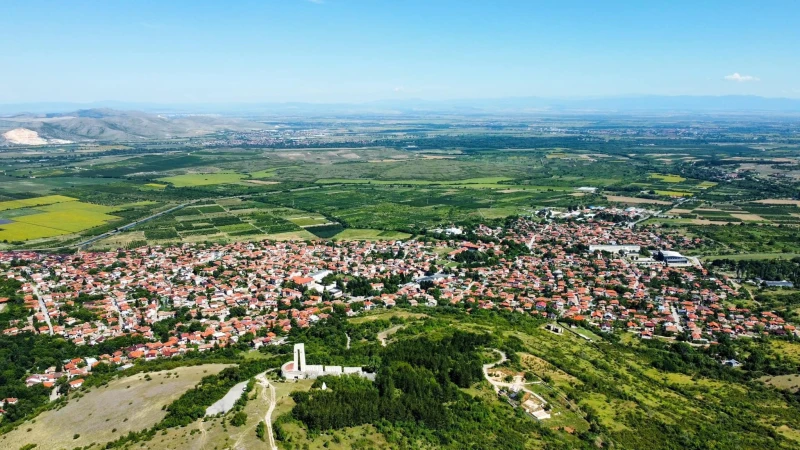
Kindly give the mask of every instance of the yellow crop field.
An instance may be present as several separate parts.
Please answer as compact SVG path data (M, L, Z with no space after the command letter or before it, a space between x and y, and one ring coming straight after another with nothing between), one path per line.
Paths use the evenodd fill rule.
M30 207L55 204L67 202L75 202L77 199L65 196L57 195L53 195L49 196L45 196L26 199L0 202L0 211Z
M23 241L75 233L105 224L119 218L108 213L113 212L115 208L107 206L85 203L72 200L61 203L55 203L37 207L40 213L26 215L13 218L13 222L5 224L0 224L0 241Z
M102 213L87 211L60 211L58 212L50 212L25 216L19 218L15 223L23 223L33 225L43 226L67 232L77 232L97 226L101 225L109 221L116 219L116 217Z
M650 174L650 178L656 178L668 183L680 183L687 180L686 178L679 176L681 175L663 174L654 173Z
M99 213L103 214L112 212L118 210L118 208L109 206L86 203L76 201L76 202L61 203L38 207L35 209L47 212L53 212L92 213Z
M17 241L22 241L57 236L65 234L69 234L69 232L47 227L18 222L12 222L12 223L0 225L0 241L6 241L10 242Z

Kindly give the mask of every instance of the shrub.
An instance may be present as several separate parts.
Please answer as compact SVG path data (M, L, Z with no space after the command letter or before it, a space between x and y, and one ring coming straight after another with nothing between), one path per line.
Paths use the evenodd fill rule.
M246 413L240 411L235 414L231 420L231 424L238 427L243 425L246 423L247 417Z

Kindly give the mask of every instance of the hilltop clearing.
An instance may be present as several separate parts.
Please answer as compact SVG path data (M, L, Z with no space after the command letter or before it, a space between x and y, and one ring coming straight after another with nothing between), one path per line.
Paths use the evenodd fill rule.
M18 428L0 437L0 447L16 449L28 444L38 444L38 448L72 448L113 440L131 431L137 431L154 425L168 414L161 408L169 404L184 392L197 384L204 376L217 373L226 366L221 364L209 364L175 369L147 374L143 373L111 381L108 385L85 391L69 400L66 405L58 409L47 411L30 421L22 423Z

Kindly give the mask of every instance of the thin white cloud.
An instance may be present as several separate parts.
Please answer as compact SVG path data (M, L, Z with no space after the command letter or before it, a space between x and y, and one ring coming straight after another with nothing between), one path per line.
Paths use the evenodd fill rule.
M393 88L394 92L400 92L404 91L404 87L400 86Z
M741 82L754 82L761 80L757 77L749 75L742 75L737 72L733 73L733 74L725 76L724 79L728 81Z
M140 26L141 26L148 29L162 29L166 28L163 24L159 23L147 22L140 22Z

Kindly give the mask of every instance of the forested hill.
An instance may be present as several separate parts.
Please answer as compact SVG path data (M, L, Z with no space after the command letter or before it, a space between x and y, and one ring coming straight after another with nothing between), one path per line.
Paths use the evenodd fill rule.
M296 405L292 411L293 418L299 420L314 432L351 427L366 424L380 424L388 430L392 428L404 436L403 441L434 440L438 446L453 448L484 448L503 449L526 448L529 440L537 435L537 425L529 419L509 415L510 410L506 411L496 409L461 391L482 380L480 349L495 341L487 335L458 332L437 340L423 337L401 341L388 347L382 355L382 362L374 383L358 377L321 377L315 384L316 388L326 383L326 390L314 389L308 392L297 392L292 395Z
M736 273L737 278L756 278L767 281L782 281L784 280L793 282L796 286L800 286L800 256L789 260L770 259L760 260L744 260L716 259L710 262L712 267L724 269Z

